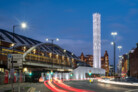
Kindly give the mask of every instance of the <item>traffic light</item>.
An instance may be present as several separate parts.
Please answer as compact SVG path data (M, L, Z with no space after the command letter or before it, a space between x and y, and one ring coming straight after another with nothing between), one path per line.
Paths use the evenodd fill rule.
M49 72L47 72L47 76L49 76Z
M18 73L14 72L14 76L18 75L16 74Z
M92 74L92 72L90 70L88 74L89 74L90 77Z
M70 73L71 78L73 75L73 73Z
M51 69L51 75L53 75L53 71Z
M32 76L32 72L29 72L29 75Z

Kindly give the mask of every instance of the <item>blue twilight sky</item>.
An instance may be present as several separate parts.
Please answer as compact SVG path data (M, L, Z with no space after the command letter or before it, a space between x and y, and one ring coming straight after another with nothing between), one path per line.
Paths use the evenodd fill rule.
M73 52L77 55L79 56L83 51L85 55L88 54L92 54L92 14L96 12L100 13L101 15L101 24L102 52L102 56L105 50L107 50L109 54L110 64L112 64L113 50L112 52L113 48L110 44L110 43L113 39L113 37L109 34L113 31L119 32L117 37L116 35L116 39L117 45L122 45L123 49L121 50L121 54L126 53L131 49L136 47L136 43L138 42L138 0L0 0L0 28L5 29L12 31L12 27L14 24L18 24L23 21L27 22L28 26L28 28L24 30L23 30L19 28L16 29L16 33L36 39L45 42L45 38L59 38L60 40L61 41L55 43L57 44L63 48L69 50ZM117 49L117 55L119 54Z

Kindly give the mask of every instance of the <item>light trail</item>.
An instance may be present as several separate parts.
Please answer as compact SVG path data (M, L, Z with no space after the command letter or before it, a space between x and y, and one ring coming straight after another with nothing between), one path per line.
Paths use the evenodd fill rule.
M95 92L95 91L91 91L91 90L78 89L78 88L74 88L74 87L72 87L65 84L61 80L58 80L57 78L53 78L53 83L50 80L45 81L44 84L47 88L50 89L51 91L53 91L53 92L69 92L72 91L72 92ZM57 85L56 87L55 85ZM60 87L59 89L58 87ZM62 87L63 89L61 89ZM53 84L53 83L55 83ZM54 84L56 84L54 85ZM57 86L59 86L57 87Z
M102 80L97 80L100 82L112 84L122 85L133 86L138 86L138 83L129 83L123 82L119 82L107 80L100 79Z
M44 84L48 89L50 89L51 91L53 91L53 92L69 92L64 90L62 90L54 86L51 82L51 81L45 81ZM47 84L47 83L49 83ZM50 84L48 85L48 84Z
M54 79L54 83L59 86L65 89L76 92L95 92L93 91L86 90L74 88L65 84L61 81L55 78ZM57 82L56 83L56 81L57 81Z

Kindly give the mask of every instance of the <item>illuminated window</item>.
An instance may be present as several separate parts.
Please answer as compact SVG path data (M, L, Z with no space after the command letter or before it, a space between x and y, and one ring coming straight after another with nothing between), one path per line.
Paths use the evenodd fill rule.
M52 57L52 53L49 53L49 57L51 58Z
M34 49L33 51L34 55L36 53L36 49Z
M57 53L56 58L57 60L59 56L59 55Z
M4 68L0 68L0 72L4 72Z

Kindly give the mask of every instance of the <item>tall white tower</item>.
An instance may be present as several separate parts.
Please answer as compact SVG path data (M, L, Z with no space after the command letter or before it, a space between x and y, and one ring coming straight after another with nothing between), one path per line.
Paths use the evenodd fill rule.
M96 68L101 68L101 15L98 13L94 13L93 16L93 67Z

